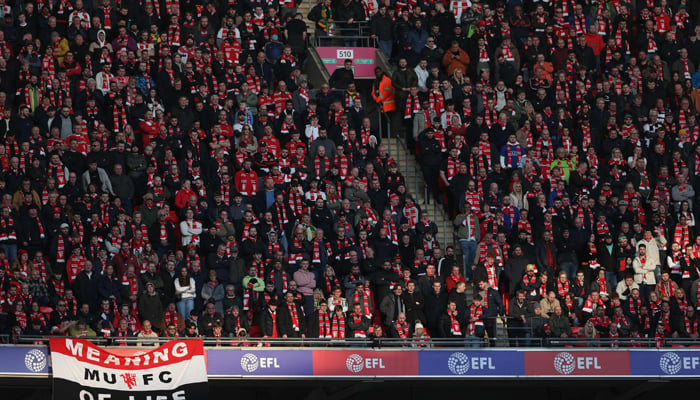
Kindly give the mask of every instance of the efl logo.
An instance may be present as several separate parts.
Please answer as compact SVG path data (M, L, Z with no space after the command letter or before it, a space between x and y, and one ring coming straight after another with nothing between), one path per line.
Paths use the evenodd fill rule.
M598 358L591 356L582 356L576 357L567 352L560 352L554 358L554 368L559 374L566 375L573 373L576 369L583 370L588 370L592 369L600 371L601 367L598 363Z
M46 355L41 351L37 349L32 349L27 352L25 356L25 365L28 370L34 372L41 372L46 366L48 361Z
M241 358L241 368L245 371L250 373L254 372L259 369L279 369L280 367L278 361L276 357L257 357L256 355L249 353L245 353Z
M496 370L492 357L471 357L471 359L463 353L452 353L448 359L448 368L454 375L465 375L470 369L475 370Z
M379 358L364 358L357 354L350 354L346 360L346 366L349 371L355 373L360 373L364 368L371 369L385 369L385 365L383 363L383 359Z
M675 353L667 352L662 355L659 360L659 367L666 375L674 375L678 373L682 370L696 370L700 364L700 357L682 357Z

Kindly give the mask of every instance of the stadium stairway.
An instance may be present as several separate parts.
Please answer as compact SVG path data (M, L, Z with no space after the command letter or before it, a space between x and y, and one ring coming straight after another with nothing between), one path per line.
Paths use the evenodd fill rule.
M454 246L454 231L452 222L441 204L437 204L432 198L428 203L426 200L426 195L425 184L422 171L414 155L408 152L402 139L392 137L382 139L382 143L386 145L390 155L397 163L400 171L406 180L407 192L411 194L421 210L427 211L430 218L437 225L438 229L437 239L442 250L449 245Z
M300 4L299 4L297 8L297 12L302 14L303 19L307 26L308 31L309 35L313 35L314 29L315 29L314 22L308 19L308 15L311 10L318 2L317 0L302 0Z

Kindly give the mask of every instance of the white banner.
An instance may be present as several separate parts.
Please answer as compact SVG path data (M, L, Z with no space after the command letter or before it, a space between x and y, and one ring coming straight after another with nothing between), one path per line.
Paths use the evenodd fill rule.
M207 374L204 350L202 341L173 341L146 352L141 349L119 349L115 350L103 349L85 340L52 338L50 343L53 370L54 386L54 400L132 400L149 399L188 400L206 399L208 394Z

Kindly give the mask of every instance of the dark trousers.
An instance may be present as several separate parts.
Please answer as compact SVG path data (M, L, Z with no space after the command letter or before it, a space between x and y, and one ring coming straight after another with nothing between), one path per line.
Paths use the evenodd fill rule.
M494 317L487 317L484 322L484 326L489 339L489 346L494 348L496 344L497 334L497 323L495 315Z

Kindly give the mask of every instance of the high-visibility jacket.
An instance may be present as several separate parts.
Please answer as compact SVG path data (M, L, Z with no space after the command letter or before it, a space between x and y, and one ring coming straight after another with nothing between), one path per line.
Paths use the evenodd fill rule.
M376 87L376 80L373 85L372 92L372 96L374 100L377 104L380 111L387 112L396 110L395 93L392 84L391 80L388 76L384 75L381 80L379 84L379 88Z

